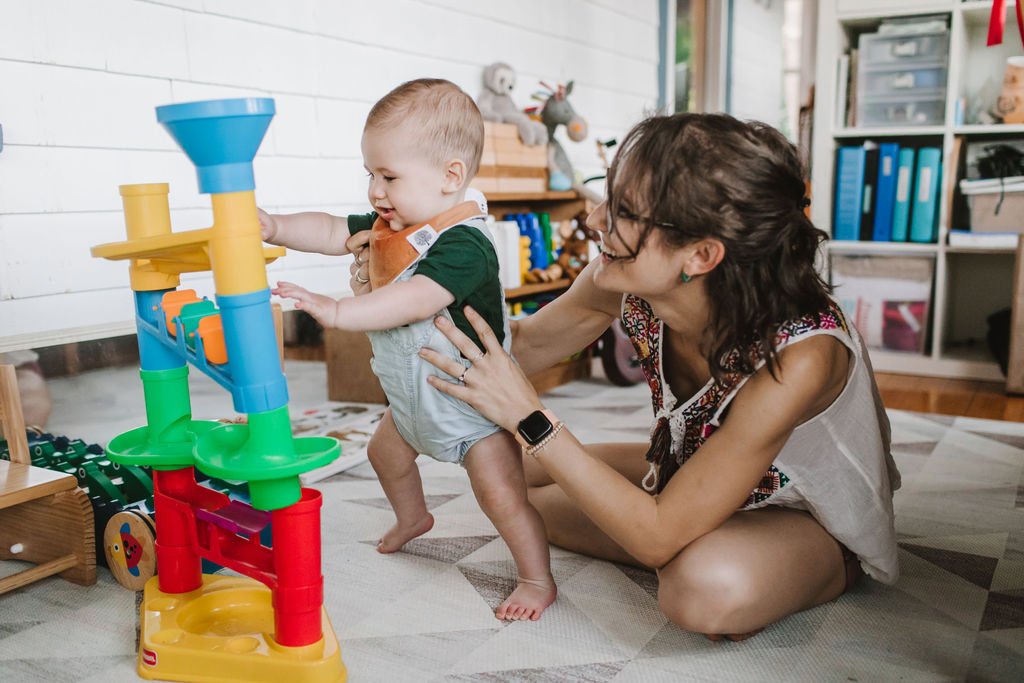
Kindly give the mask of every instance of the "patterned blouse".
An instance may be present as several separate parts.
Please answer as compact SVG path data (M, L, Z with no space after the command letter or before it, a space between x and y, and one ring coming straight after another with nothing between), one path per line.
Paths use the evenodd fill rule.
M719 426L733 397L750 376L736 372L728 373L720 380L712 379L693 396L683 402L674 398L664 376L662 360L663 324L646 301L633 295L625 295L621 312L623 325L637 353L641 369L650 388L655 419L652 429L652 448L648 455L652 470L642 483L645 489L660 492L675 471L687 461ZM775 348L779 350L792 341L815 331L838 328L848 333L847 324L838 306L833 303L821 316L810 315L785 323L779 327L775 339ZM790 479L773 464L744 503L744 508L759 505L786 486ZM764 361L753 347L750 352L755 369ZM728 359L735 359L740 351L734 350ZM736 363L727 361L725 367L734 367ZM671 460L663 462L667 453L671 453ZM655 484L646 483L655 474Z

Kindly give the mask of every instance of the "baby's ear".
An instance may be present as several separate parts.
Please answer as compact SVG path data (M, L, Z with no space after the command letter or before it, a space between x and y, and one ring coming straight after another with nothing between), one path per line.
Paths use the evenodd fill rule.
M467 169L466 164L460 159L452 159L446 164L444 181L442 189L444 193L454 193L460 191L468 183Z

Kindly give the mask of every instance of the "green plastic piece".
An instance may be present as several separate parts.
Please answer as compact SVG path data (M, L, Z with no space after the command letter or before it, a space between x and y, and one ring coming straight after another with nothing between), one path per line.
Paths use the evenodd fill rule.
M196 302L184 305L181 309L179 316L178 316L184 329L186 343L189 348L194 349L196 344L196 336L200 319L217 313L217 309L214 303L208 300L203 300Z
M297 475L324 466L340 455L340 443L331 437L314 437L296 438L292 437L287 405L274 410L249 415L248 424L222 424L202 435L196 445L196 465L206 475L223 479L248 481L251 506L263 510L272 510L286 507L298 501L301 495L301 484Z
M167 470L193 466L195 442L201 435L218 426L217 422L192 420L188 382L188 366L184 365L177 368L157 371L139 371L143 382L147 419L147 425L124 433L114 438L107 446L107 454L118 463L136 465L148 465L159 470Z
M139 370L144 388L144 398L146 406L147 424L151 432L151 441L155 444L166 444L183 442L189 439L189 424L191 420L191 411L188 381L188 365L184 365L172 369L156 371Z

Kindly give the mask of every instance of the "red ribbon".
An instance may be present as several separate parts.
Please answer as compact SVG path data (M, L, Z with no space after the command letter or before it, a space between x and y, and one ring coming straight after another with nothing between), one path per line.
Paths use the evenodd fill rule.
M1006 0L994 0L990 17L987 45L990 46L1001 44L1005 26ZM1016 18L1019 32L1023 45L1024 43L1024 0L1017 0L1016 5Z

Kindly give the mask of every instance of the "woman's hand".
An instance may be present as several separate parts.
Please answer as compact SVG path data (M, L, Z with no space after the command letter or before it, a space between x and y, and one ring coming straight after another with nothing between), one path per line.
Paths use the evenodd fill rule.
M443 371L461 380L457 382L449 382L434 376L428 378L428 382L437 389L453 397L464 401L497 425L514 433L520 421L534 411L543 407L532 385L511 356L504 350L486 321L469 306L464 309L468 320L484 345L485 353L481 353L474 343L445 317L435 318L435 324L472 364L467 370L458 361L428 348L420 350L420 356Z
M354 255L354 260L350 267L350 285L353 293L357 296L371 292L371 287L369 280L369 266L370 252L368 246L372 230L363 230L349 237L345 245L348 252Z

